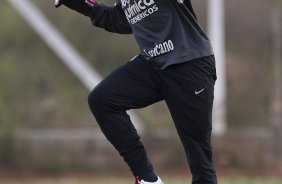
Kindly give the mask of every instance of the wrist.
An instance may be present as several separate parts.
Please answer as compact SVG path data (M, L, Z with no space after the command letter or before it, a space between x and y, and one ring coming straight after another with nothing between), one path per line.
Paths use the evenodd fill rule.
M85 0L85 3L92 7L93 7L96 2L96 0Z
M55 6L58 7L63 4L64 5L69 8L78 12L86 16L89 16L93 8L96 3L96 0L55 0Z

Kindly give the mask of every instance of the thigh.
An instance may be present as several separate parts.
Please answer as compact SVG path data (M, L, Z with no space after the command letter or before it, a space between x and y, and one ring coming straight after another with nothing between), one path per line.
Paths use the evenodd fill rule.
M213 56L209 57L203 58L197 60L175 65L169 67L160 74L164 85L163 90L164 98L168 106L179 134L184 144L188 137L204 143L204 144L209 145L212 126L211 122L212 118L212 110L214 94L214 85L216 78L216 74Z
M146 63L137 57L132 60L121 66L115 70L109 75L100 83L96 86L92 92L96 95L96 99L99 98L99 100L111 105L116 106L125 110L140 108L147 106L158 101L162 100L160 93L160 88L157 84L154 71L147 63Z

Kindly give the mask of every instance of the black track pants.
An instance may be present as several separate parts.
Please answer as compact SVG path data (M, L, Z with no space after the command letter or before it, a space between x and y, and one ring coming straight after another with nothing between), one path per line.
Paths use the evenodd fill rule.
M153 170L143 145L126 111L130 109L142 108L159 101L164 100L167 104L184 147L189 165L193 176L193 184L216 184L216 175L212 160L211 135L212 124L211 126L212 109L214 94L214 85L216 78L215 64L213 55L195 60L179 64L172 65L163 70L156 70L149 64L138 57L128 62L114 71L99 84L95 88L90 94L88 99L90 108L106 137L110 141L127 163L135 176L139 176Z

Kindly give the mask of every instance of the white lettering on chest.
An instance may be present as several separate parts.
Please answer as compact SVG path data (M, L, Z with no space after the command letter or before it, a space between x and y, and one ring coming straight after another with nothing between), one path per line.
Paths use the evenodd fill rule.
M155 2L154 0L121 0L123 10L129 22L129 23L134 24L147 17L151 15L155 12L158 11L158 7Z

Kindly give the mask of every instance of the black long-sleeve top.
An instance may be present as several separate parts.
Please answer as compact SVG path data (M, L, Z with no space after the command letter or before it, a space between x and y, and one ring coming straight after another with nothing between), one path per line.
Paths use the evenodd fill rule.
M191 4L191 0L117 0L115 5L111 6L96 3L93 8L90 15L92 23L94 26L103 28L108 31L121 34L133 34L139 46L141 55L157 69L163 69L170 65L189 61L206 56L213 55L213 52L209 40L199 25Z

